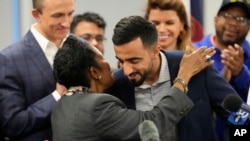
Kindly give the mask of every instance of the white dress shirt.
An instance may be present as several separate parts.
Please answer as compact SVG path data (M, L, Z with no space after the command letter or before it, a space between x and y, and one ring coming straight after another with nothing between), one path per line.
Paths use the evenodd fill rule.
M35 25L38 23L36 23L31 26L31 32L36 40L40 46L46 57L52 69L53 69L53 61L56 54L56 53L66 39L67 37L64 39L59 48L58 46L57 48L56 44L50 41L45 37L36 29L35 30ZM61 97L61 96L55 89L54 92L52 94L56 101L58 101Z

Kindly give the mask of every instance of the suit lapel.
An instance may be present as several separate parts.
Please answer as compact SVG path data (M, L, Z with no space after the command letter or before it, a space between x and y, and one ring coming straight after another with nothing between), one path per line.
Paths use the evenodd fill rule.
M44 53L36 40L30 31L26 34L26 35L24 39L24 47L25 45L24 51L27 52L27 57L31 59L31 60L34 64L34 67L37 67L40 71L43 76L48 80L48 83L52 84L56 83L55 82L53 75L52 69Z
M165 55L167 59L169 69L171 82L171 85L173 85L173 81L177 76L179 68L179 64L181 60L182 57L181 57L183 53L180 51L162 51Z

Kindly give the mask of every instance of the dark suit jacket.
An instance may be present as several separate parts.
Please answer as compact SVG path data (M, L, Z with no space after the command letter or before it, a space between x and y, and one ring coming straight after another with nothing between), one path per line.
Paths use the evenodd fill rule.
M5 134L14 140L21 141L41 141L51 138L51 130L50 117L52 108L56 102L51 94L55 88L55 81L53 77L52 70L42 50L39 45L30 31L19 41L11 45L5 49L1 51L0 56L1 56L0 63L0 105L1 113L0 117L1 123L1 127Z
M224 98L228 94L236 94L235 90L225 81L213 67L209 67L193 77L190 81L188 86L189 90L187 94L194 103L195 105L193 109L178 123L177 128L178 137L179 141L215 141L217 140L214 129L213 122L213 110L220 116L225 119L229 116L228 112L224 110L221 104ZM107 92L112 94L120 99L131 109L135 109L135 103L134 88L127 79L124 75L122 70L118 70L114 75L116 81L112 87ZM183 54L182 51L170 51L168 52L163 52L167 58L169 70L170 71L171 83L172 83L178 72L180 62Z
M174 126L191 108L193 104L187 95L183 94L179 89L175 88L171 88L168 95L151 111L143 112L142 111L128 110L124 104L120 100L113 96L105 94L97 94L85 92L79 92L70 96L64 95L58 102L53 110L51 118L52 123L53 135L53 140L56 141L110 141L114 140L116 141L121 140L125 141L126 140L135 141L140 140L138 133L138 125L144 120L148 119L153 121L156 125L158 129L161 136L162 141L166 141L166 132L161 132L168 130ZM171 106L173 105L180 105L178 106Z

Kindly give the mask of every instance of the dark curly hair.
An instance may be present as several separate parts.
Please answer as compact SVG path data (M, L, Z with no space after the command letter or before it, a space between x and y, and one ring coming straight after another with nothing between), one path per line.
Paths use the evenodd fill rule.
M91 46L80 38L74 35L69 35L66 40L63 44L62 48L59 49L55 56L54 60L53 69L53 73L55 80L59 83L63 85L67 88L74 86L84 86L89 88L90 86L90 82L88 74L89 68L92 66L94 66L100 69L101 69L95 58L96 57L96 53Z

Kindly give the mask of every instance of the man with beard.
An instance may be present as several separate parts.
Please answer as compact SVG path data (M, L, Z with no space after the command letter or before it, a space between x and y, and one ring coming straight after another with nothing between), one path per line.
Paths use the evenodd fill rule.
M216 34L210 34L205 37L200 41L194 44L198 47L204 46L211 47L211 46L216 47L216 54L211 58L215 61L214 66L228 82L232 85L242 98L246 101L250 82L250 74L249 70L250 64L250 48L249 43L246 39L250 26L250 4L247 0L241 1L236 1L232 2L229 0L224 0L221 7L218 12L217 16L214 18L214 22Z
M181 79L177 77L178 72L181 59L183 55L183 51L180 50L168 51L161 50L161 46L157 44L157 31L155 25L151 22L139 16L132 16L121 19L115 26L112 39L114 46L116 57L121 65L121 69L114 73L115 82L112 88L106 93L110 93L122 100L128 108L144 111L150 110L159 102L161 98L167 96L171 86L177 84L185 89L185 92L195 104L193 108L178 124L167 131L165 131L164 138L173 141L217 141L213 124L213 110L224 119L226 120L230 113L223 108L221 104L227 94L236 93L236 92L219 74L212 66L205 69L196 75L191 79L187 90L187 82L183 78ZM208 53L203 53L204 61L209 62L206 58L207 55L214 55L214 48L209 48L211 49ZM172 104L173 108L180 105ZM168 115L174 115L171 111Z
M216 17L214 18L214 22L216 34L210 34L204 37L201 41L194 43L197 47L205 46L210 47L216 47L216 54L211 58L215 61L214 66L227 81L231 84L245 102L247 98L250 81L250 47L249 43L246 39L250 26L250 2L246 0L223 0L222 4L218 12ZM219 118L217 121L217 132L222 138L223 134L223 129L224 127Z

